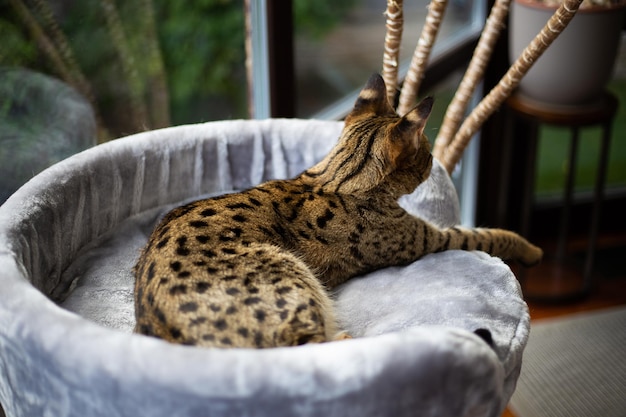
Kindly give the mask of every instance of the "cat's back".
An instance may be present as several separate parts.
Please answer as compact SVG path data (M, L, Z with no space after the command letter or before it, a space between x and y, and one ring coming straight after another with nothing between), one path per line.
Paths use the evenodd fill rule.
M326 340L329 332L333 332L324 319L331 306L321 285L305 264L285 248L293 237L289 216L299 217L295 212L284 214L287 205L297 210L294 198L309 198L307 187L288 181L274 181L244 192L195 202L175 209L166 216L155 230L136 267L136 311L138 332L185 344L228 347L264 347L296 344Z

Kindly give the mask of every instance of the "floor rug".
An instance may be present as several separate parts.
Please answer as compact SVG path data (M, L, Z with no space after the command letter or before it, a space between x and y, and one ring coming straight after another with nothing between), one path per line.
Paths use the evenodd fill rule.
M532 323L530 336L524 355L522 370L515 393L510 402L510 408L517 417L626 417L626 308L618 308L574 315L563 318L540 320Z

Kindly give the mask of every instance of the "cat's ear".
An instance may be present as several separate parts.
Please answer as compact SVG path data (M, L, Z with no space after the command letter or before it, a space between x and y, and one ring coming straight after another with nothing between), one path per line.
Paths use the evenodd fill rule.
M382 77L378 74L373 74L369 79L365 86L360 92L353 109L348 117L361 115L367 113L372 113L378 115L393 115L395 113L387 98L386 86Z
M387 149L388 156L393 165L397 166L407 159L412 159L420 147L420 143L426 123L431 112L434 101L433 97L425 97L419 104L400 119L393 127L393 132L389 137L392 141Z
M423 134L424 128L432 110L434 99L430 96L425 98L414 108L405 115L403 116L401 121L398 125L398 128L410 131L417 137Z

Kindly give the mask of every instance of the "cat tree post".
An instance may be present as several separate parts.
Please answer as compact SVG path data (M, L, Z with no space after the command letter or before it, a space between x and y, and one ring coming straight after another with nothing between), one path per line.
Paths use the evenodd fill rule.
M403 4L402 0L388 0L387 5L387 9L385 13L386 17L386 32L384 50L382 75L386 86L388 99L390 103L394 103L397 86L398 78L399 52L402 34L403 22Z
M509 69L499 82L468 116L459 129L450 145L443 151L440 160L450 174L461 158L464 150L471 138L479 129L488 117L492 115L511 94L518 85L521 79L528 71L533 64L565 28L577 12L582 0L564 0L554 14L541 31L527 47Z
M406 75L399 99L399 103L397 111L400 115L406 114L409 110L415 106L416 97L427 65L430 54L439 30L447 5L447 0L432 0L428 6L429 11L408 71Z

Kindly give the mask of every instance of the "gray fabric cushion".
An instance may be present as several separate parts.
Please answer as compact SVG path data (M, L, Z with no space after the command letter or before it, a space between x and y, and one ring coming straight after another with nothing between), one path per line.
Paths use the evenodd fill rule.
M155 222L172 205L202 196L246 188L268 179L291 177L315 163L332 147L342 127L340 122L271 120L218 122L147 132L112 142L71 157L38 175L0 207L0 400L9 416L59 415L76 416L284 416L407 415L440 416L498 416L510 398L516 382L529 329L529 316L515 277L504 263L483 253L454 251L429 255L405 267L387 268L348 282L336 291L336 310L343 326L357 338L346 341L271 350L222 350L185 347L130 333L133 325L132 275L130 270ZM437 162L429 180L401 202L408 210L444 227L458 223L458 201L450 179ZM493 348L471 332L481 327L489 330L493 337Z

